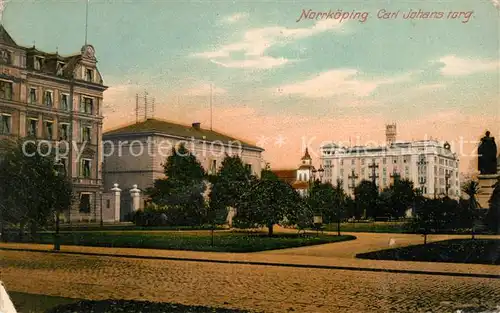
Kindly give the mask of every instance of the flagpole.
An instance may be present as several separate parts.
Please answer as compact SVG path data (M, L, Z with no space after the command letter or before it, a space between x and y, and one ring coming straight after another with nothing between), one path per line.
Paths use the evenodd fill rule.
M87 0L86 5L86 14L85 31L85 45L87 45L87 41L88 25L88 13L89 1L91 0Z
M212 130L213 121L212 112L212 82L210 85L210 130Z

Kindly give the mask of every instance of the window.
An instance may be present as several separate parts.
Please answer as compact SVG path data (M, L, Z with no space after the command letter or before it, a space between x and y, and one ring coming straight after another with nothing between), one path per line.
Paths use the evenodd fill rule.
M12 133L11 132L11 116L6 114L2 114L1 116L0 114L0 134L4 135Z
M38 124L38 120L36 119L29 119L28 122L28 126L27 135L32 137L36 137L37 135Z
M217 168L217 162L216 160L212 160L211 163L210 168L211 174L216 174Z
M30 104L36 104L37 100L37 95L36 90L37 92L36 88L30 88L29 101Z
M342 158L340 161L340 162L341 167L344 163Z
M60 126L60 133L59 131L60 136L60 140L68 140L69 138L69 124L63 123L61 123Z
M34 60L34 69L37 70L41 70L43 65L43 58L39 57L35 57Z
M53 102L52 91L45 91L44 100L45 105L51 107L52 107Z
M252 173L252 168L251 164L245 164L246 169L251 173Z
M393 163L396 164L397 163L397 159L393 159Z
M93 76L94 72L93 69L86 69L86 71L85 80L89 82L93 82Z
M80 111L84 113L91 114L92 114L93 108L93 99L91 98L86 97L82 97L80 108Z
M81 194L80 199L80 210L79 208L80 213L90 213L90 194Z
M407 165L405 168L405 173L406 177L409 177L410 173L409 175L409 168Z
M387 174L387 168L383 168L383 176L386 176Z
M81 166L81 176L85 178L90 178L91 176L91 160L89 159L82 159Z
M361 170L361 174L364 178L365 174L365 168L362 168Z
M386 162L386 158L383 158L382 162L383 160L383 164L384 164L388 163Z
M84 142L90 142L91 140L91 127L87 126L83 126L82 128L82 132L81 141Z
M344 170L342 169L340 169L340 177L343 177L344 175Z
M364 165L365 163L365 159L361 159L361 165Z
M60 103L60 109L63 110L67 111L69 108L68 101L68 97L70 97L66 94L61 94Z
M355 159L352 159L351 161L351 165L355 165Z
M48 139L52 139L53 137L53 122L51 121L46 121L45 124L45 138Z
M106 208L108 208L108 210L111 206L111 202L108 198L106 201Z
M7 64L7 65L11 64L11 55L10 51L2 49L1 51L0 49L0 62L3 64Z
M13 87L12 82L2 81L0 81L0 98L10 100L12 100L12 95Z
M56 71L56 75L61 76L62 76L63 72L63 68L65 64L66 63L61 62L57 62Z

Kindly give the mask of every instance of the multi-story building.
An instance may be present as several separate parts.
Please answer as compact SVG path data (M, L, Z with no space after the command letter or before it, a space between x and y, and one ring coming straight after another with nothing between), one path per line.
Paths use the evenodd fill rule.
M342 147L333 143L321 146L321 165L324 169L323 181L336 184L338 180L342 182L344 189L352 195L356 185L363 180L375 181L380 190L390 186L394 179L407 179L413 181L416 188L419 188L425 197L438 197L447 194L454 199L460 197L459 159L456 153L452 152L449 143L435 140L396 141L396 125L387 125L386 132L386 145L375 147L360 146L348 147Z
M28 138L39 141L46 140L54 150L59 147L60 160L66 167L66 171L74 183L75 199L73 207L67 213L65 220L79 221L99 220L100 198L102 189L101 170L101 156L102 110L103 92L107 89L97 68L94 48L90 45L84 45L79 53L68 56L62 56L57 53L47 53L32 47L22 47L14 41L1 24L0 27L0 138Z
M190 126L178 124L153 118L144 120L106 132L103 136L104 164L104 185L107 191L117 182L123 190L127 190L136 185L143 190L153 186L154 180L165 177L163 165L171 154L173 148L183 143L188 150L195 155L205 170L211 174L215 174L221 165L226 155L238 155L255 176L260 177L263 162L262 155L263 149L248 143L208 129L202 129L200 123L194 123ZM121 219L129 212L130 200L125 194L122 200Z

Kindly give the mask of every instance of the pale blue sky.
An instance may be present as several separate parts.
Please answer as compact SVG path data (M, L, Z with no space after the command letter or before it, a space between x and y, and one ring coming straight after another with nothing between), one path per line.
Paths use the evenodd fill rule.
M316 136L322 139L344 140L352 136L382 141L384 122L396 121L403 139L419 138L424 134L454 141L458 135L475 139L487 127L499 137L499 10L488 0L415 1L113 1L90 0L88 40L95 47L99 68L109 89L104 100L115 110L108 109L106 127L134 120L134 92L146 89L156 98L157 116L188 123L196 119L208 124L208 84L214 84L214 128L254 141L263 137L270 138L264 146L267 158L277 167L294 165L301 152L300 136ZM66 54L77 52L84 43L86 1L10 0L4 15L4 25L19 45L31 46L35 40L38 49ZM369 12L367 22L349 20L338 25L332 20L321 21L307 20L297 21L303 10L322 11ZM463 24L464 18L450 19L405 20L402 15L410 10L474 12L468 22ZM382 9L393 12L400 10L398 19L378 20L377 13ZM272 145L277 134L287 137L288 147Z

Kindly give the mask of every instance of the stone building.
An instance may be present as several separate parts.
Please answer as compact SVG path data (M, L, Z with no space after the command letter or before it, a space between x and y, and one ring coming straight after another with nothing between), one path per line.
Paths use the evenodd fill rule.
M178 124L153 118L149 118L145 120L105 132L103 136L104 164L103 172L105 189L109 190L117 182L123 190L130 190L135 184L142 190L152 187L155 180L165 177L163 165L172 151L173 147L183 143L188 150L195 155L205 170L212 175L216 173L226 155L238 155L254 175L260 176L263 162L262 155L263 149L232 137L207 129L201 128L200 123L194 123L190 126ZM127 209L131 207L129 195L124 194L122 198L122 219L127 215Z
M59 156L74 184L75 200L72 209L64 216L63 220L82 221L99 220L102 190L101 168L102 107L103 93L108 88L103 85L103 80L96 66L97 62L94 49L91 45L84 45L79 53L67 56L40 51L35 46L24 47L17 44L0 24L0 138L25 138L39 141L44 140Z
M345 147L332 143L321 146L321 166L324 170L323 181L335 184L338 180L342 181L344 188L350 195L354 192L352 187L364 180L375 180L377 186L381 189L390 186L396 176L413 181L415 188L421 189L424 196L429 197L440 197L446 195L456 199L460 197L461 193L459 170L459 159L457 154L452 151L449 143L432 140L396 141L396 126L393 124L386 127L386 145L376 146L363 146Z
M303 197L308 196L309 186L313 179L318 179L320 175L316 175L316 171L317 172L312 164L312 159L307 148L306 148L305 152L297 169L289 169L273 170L273 174L274 172L278 178L288 183Z

